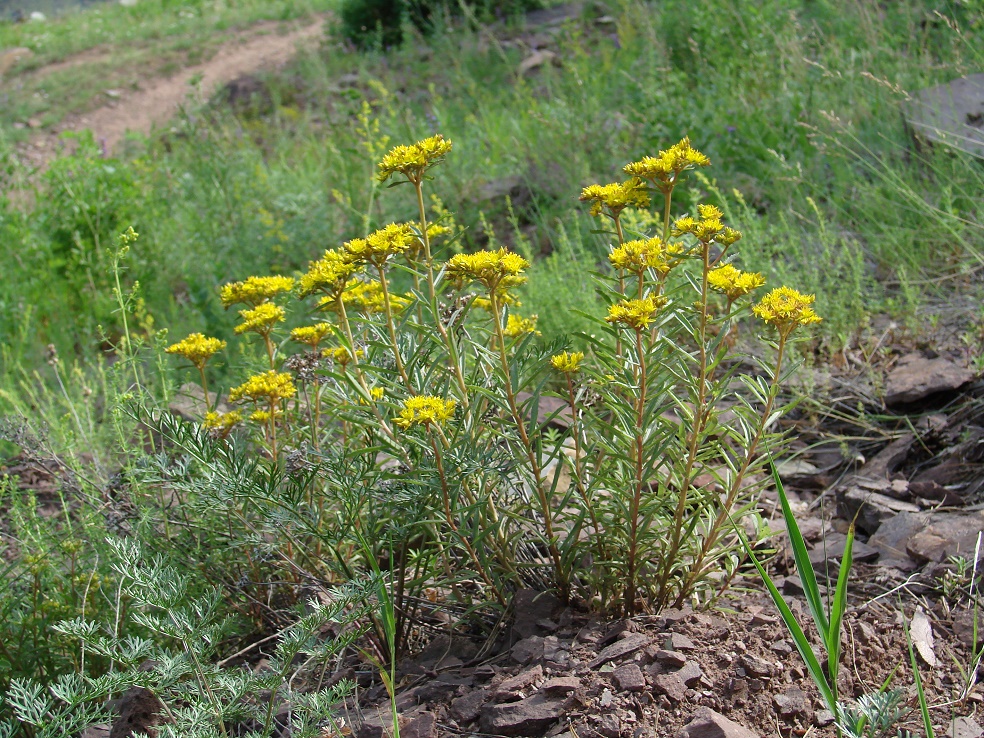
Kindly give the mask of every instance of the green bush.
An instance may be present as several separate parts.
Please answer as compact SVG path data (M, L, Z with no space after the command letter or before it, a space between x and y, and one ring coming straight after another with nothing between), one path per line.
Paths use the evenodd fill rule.
M342 35L361 48L379 45L386 47L399 45L403 39L403 25L408 22L424 33L430 32L438 18L460 15L462 11L462 3L446 0L344 0L340 11ZM521 13L543 6L541 0L506 0L499 2L481 0L468 4L468 15L481 20Z

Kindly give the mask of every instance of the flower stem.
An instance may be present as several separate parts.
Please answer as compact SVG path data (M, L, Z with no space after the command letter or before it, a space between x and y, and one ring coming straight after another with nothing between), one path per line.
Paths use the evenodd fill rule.
M638 521L643 491L645 484L644 474L645 408L647 397L647 368L642 338L643 329L636 329L636 346L638 362L638 383L639 391L637 401L635 434L633 454L635 458L635 488L629 514L630 533L627 580L624 605L625 614L634 615L637 596L638 552Z

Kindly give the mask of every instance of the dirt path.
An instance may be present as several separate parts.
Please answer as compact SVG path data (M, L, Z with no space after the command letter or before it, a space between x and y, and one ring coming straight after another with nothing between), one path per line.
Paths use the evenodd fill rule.
M34 138L27 147L28 158L41 165L58 151L59 145L58 135L65 131L91 129L97 140L103 143L107 151L113 152L128 131L148 135L154 127L167 123L192 94L197 99L207 99L224 85L240 76L283 65L302 47L315 45L323 34L324 18L320 16L316 21L280 34L281 23L269 22L257 24L241 35L223 44L207 62L184 68L178 73L166 78L149 78L142 83L141 89L125 93L111 102L84 114L70 116L52 131ZM197 79L199 84L193 89L190 82Z

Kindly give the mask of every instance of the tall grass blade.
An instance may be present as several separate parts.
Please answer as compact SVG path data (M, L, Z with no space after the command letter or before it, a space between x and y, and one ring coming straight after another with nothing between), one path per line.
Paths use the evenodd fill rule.
M831 613L828 632L825 641L828 657L828 672L832 689L836 697L841 645L841 628L847 602L847 592L848 580L853 560L853 545L855 534L855 529L852 524L848 531L839 571L837 583L831 607Z

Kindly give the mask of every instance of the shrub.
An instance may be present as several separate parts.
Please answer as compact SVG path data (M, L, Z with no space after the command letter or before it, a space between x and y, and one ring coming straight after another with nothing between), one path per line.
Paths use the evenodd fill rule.
M441 222L430 222L424 192L429 171L451 153L452 143L439 135L391 151L380 162L378 180L408 186L419 215L413 223L394 223L328 251L299 277L253 277L223 287L222 302L239 309L238 334L257 338L265 363L228 396L242 408L224 412L209 406L201 429L180 430L163 422L158 429L189 453L190 463L159 466L153 481L198 502L204 523L235 520L245 533L238 545L267 551L262 560L283 562L292 578L314 582L353 577L386 563L396 611L405 621L429 591L460 607L507 600L510 589L525 584L546 586L610 612L629 613L715 599L730 580L741 557L730 523L746 514L761 483L762 449L781 443L769 430L783 409L778 402L780 381L796 327L818 322L810 297L781 286L751 308L746 295L764 285L762 276L737 269L731 247L742 237L713 205L673 219L672 194L690 170L710 163L688 140L625 167L629 180L584 188L581 199L612 225L611 272L598 276L598 295L608 315L589 315L593 333L580 336L584 349L537 341L537 315L525 314L515 298L530 265L521 255L502 249L455 255L443 264L436 259L439 241L457 236ZM743 374L733 356L740 323L752 312L774 332L774 357ZM634 208L648 208L654 195L661 198L658 233L625 233L622 216ZM197 335L170 347L207 375L206 363L222 344ZM288 313L313 298L318 321L281 335ZM557 397L565 407L544 418L540 398ZM406 273L409 292L396 291L396 274ZM268 462L258 459L250 444L264 448Z
M363 49L378 44L384 47L399 45L403 39L403 25L411 22L420 32L428 33L438 17L459 15L463 3L446 0L344 0L339 12L342 35ZM542 7L540 0L506 0L502 2L480 1L467 3L471 14L480 20L496 16L507 16Z

